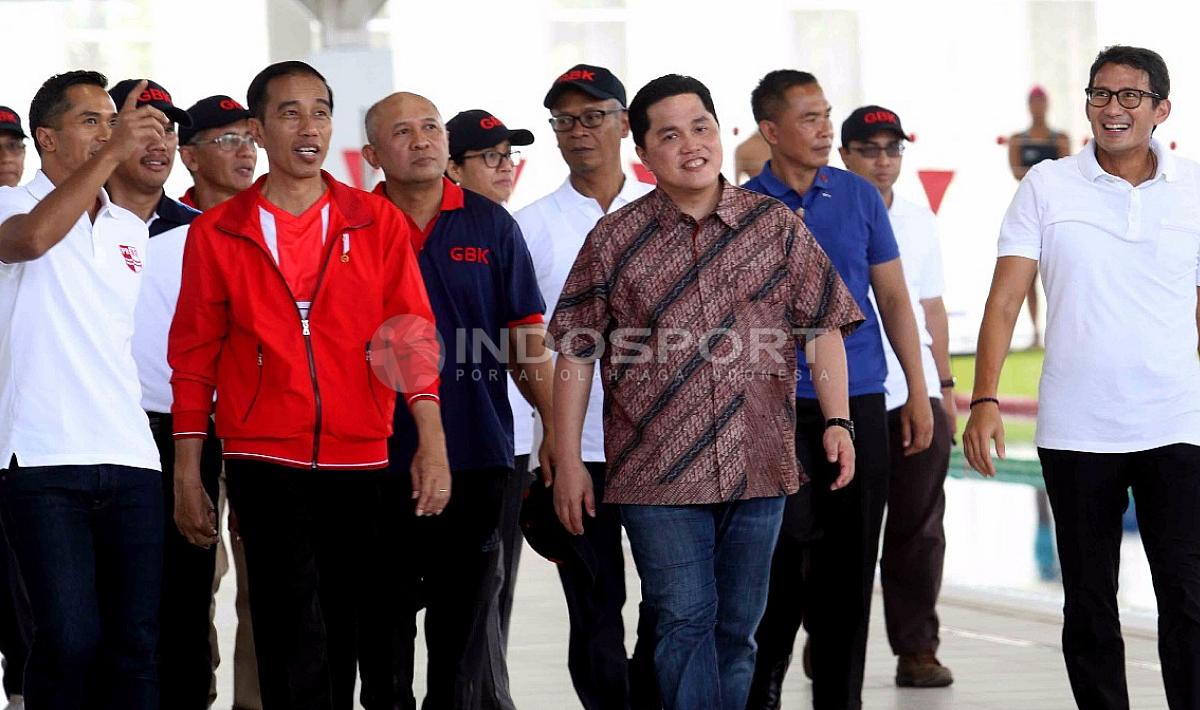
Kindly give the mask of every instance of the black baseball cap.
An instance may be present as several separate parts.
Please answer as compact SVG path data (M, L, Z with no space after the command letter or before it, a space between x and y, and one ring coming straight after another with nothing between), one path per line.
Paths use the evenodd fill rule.
M555 80L545 98L544 107L550 108L565 90L577 90L599 99L616 99L622 107L627 106L625 86L607 68L592 65L577 64Z
M190 126L179 129L179 145L187 145L199 133L208 129L222 127L251 117L250 111L237 101L226 95L214 95L200 100L186 110L191 122Z
M538 475L526 491L520 514L519 523L523 534L530 547L541 556L557 564L572 561L579 562L593 579L598 575L599 562L595 552L585 537L571 534L562 524L555 511L553 501L553 486L546 487Z
M175 106L169 92L159 84L151 80L146 80L147 84L137 101L137 106L150 105L160 110L173 122L183 127L191 126L191 120L186 111ZM119 110L131 91L135 89L141 79L127 79L117 83L108 92Z
M488 111L474 109L458 113L445 124L449 135L449 143L450 157L457 161L469 150L481 150L497 145L506 140L515 146L531 145L534 141L534 134L526 129L509 129L501 121Z
M890 131L896 133L901 140L908 140L908 136L902 127L899 117L895 112L877 105L869 105L855 109L843 123L841 129L841 141L843 147L848 147L850 142L856 140L865 140L882 131Z
M12 132L17 134L24 138L28 137L25 133L21 124L19 115L13 110L6 106L0 106L0 132Z

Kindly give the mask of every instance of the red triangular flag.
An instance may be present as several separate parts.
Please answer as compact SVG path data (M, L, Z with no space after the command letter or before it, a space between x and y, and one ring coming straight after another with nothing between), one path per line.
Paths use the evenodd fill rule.
M634 172L635 176L640 182L652 185L656 185L657 181L652 172L639 162L633 162L631 165Z
M515 168L513 180L513 187L515 191L515 188L518 183L526 163L526 161L521 161L515 165Z
M919 170L918 174L927 196L931 210L937 215L946 191L954 175L954 171L948 170Z
M363 183L363 170L364 160L359 150L349 149L343 149L343 156L351 186L360 190L365 189Z

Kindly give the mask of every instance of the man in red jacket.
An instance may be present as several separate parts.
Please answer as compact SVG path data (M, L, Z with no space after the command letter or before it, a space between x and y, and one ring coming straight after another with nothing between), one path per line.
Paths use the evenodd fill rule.
M333 96L324 78L309 65L295 61L273 64L258 74L247 91L251 130L267 154L270 171L253 186L194 220L184 254L182 286L168 345L174 397L176 522L192 543L206 547L217 541L214 508L199 483L199 453L216 392L216 432L224 441L228 490L245 548L262 696L265 708L330 708L350 705L355 681L358 594L388 580L388 546L377 543L381 520L396 513L382 505L394 487L412 488L418 515L438 515L449 501L450 481L438 400L437 344L433 318L403 215L383 199L345 186L320 170L332 131ZM403 392L420 442L411 466L412 483L386 474L396 390Z

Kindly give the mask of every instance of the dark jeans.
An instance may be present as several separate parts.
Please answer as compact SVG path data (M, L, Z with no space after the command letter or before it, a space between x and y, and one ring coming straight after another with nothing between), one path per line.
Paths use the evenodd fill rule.
M380 548L377 529L394 515L388 507L395 502L385 489L399 483L382 472L314 471L233 459L226 461L226 482L230 505L237 517L244 550L263 710L350 710L353 706L360 630L377 622L369 618L359 621L372 596L395 591L379 589L377 576L396 564L394 551ZM391 707L363 703L367 709Z
M156 663L163 546L161 474L157 471L113 465L18 467L15 458L0 475L0 512L30 599L34 627L33 640L26 668L24 690L28 706L37 710L78 710L83 707L110 710L156 710L159 706L159 682Z
M835 492L828 488L837 475L837 467L826 462L822 441L826 421L816 400L797 399L796 444L798 462L812 480L788 497L779 542L774 555L767 608L757 634L759 646L755 687L790 656L802 621L809 632L813 677L813 704L816 709L856 710L860 708L870 610L883 514L888 494L889 464L887 420L883 394L850 397L850 413L856 427L856 472L851 484Z
M1062 642L1068 674L1078 707L1089 710L1125 710L1129 708L1124 653L1117 602L1118 575L1123 513L1128 505L1128 490L1132 488L1141 537L1149 563L1158 607L1158 646L1168 705L1173 710L1200 709L1200 515L1200 446L1178 444L1141 452L1108 454L1038 449L1053 514L1065 596Z
M162 706L171 710L207 710L214 667L210 637L210 610L213 599L212 583L216 561L216 546L206 549L191 544L179 533L174 521L174 475L175 453L172 420L170 414L148 413L152 433L159 451L162 468L162 512L164 520L164 548L162 602L160 615L159 660ZM220 444L210 423L209 436L202 449L201 481L214 506L218 503L221 462Z
M377 591L370 596L360 643L362 687L361 702L367 710L417 707L413 692L417 611L424 606L427 655L427 691L421 707L426 710L467 709L479 702L480 681L486 650L485 644L471 643L487 619L487 595L494 593L495 556L499 549L497 532L504 486L512 471L506 467L452 472L451 500L440 516L418 518L414 515L409 476L399 478L387 488L385 508L391 511L375 539L379 556L371 586Z
M514 470L508 475L504 485L498 533L499 547L493 556L491 587L496 593L486 595L487 617L481 630L483 636L470 642L486 644L486 650L481 670L479 704L480 710L511 710L515 707L511 698L506 656L508 633L513 603L513 595L524 539L519 526L519 517L522 501L531 481L531 474L528 469L529 454L514 457Z
M897 655L937 650L939 643L939 621L936 611L936 604L941 585L945 552L944 516L945 508L944 484L948 469L951 444L945 412L939 399L931 399L934 426L931 446L923 452L910 456L904 456L899 408L889 412L891 475L880 568L887 633L893 652Z
M636 646L631 659L626 656L624 624L622 610L626 600L625 566L620 507L603 503L605 467L604 462L587 462L586 466L592 478L596 505L596 516L583 518L585 543L595 552L597 568L593 571L574 555L557 566L568 610L569 625L568 669L576 692L585 710L657 710L661 707L654 668L654 618L646 603L640 604Z
M655 665L664 709L691 710L698 708L744 710L755 665L755 632L765 607L772 552L778 537L785 498L778 496L710 505L659 506L649 505L621 505L621 513L641 579L644 600L653 608L656 619Z
M0 528L0 653L3 657L3 687L6 696L23 695L23 679L32 633L32 618L27 593L21 580L15 557L4 533Z

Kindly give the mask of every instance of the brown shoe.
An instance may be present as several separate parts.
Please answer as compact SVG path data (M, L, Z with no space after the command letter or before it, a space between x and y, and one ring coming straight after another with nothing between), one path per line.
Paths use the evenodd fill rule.
M953 682L953 677L949 669L941 665L933 651L924 651L911 654L903 654L899 656L895 681L898 687L932 688L950 686Z

